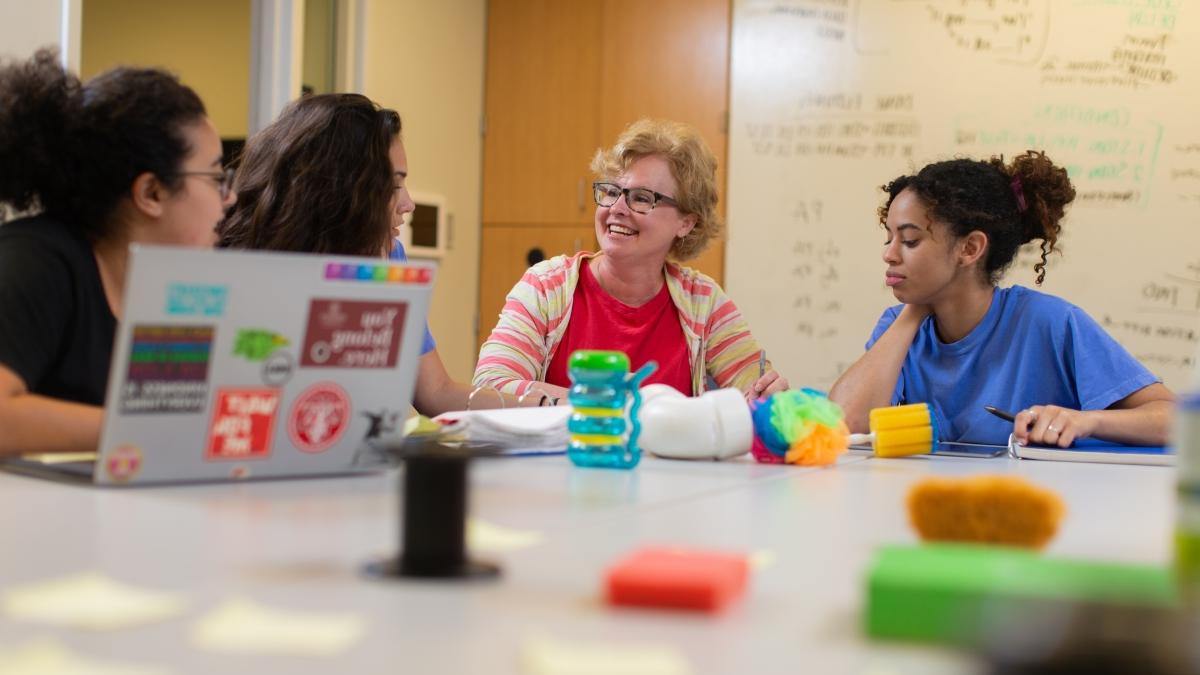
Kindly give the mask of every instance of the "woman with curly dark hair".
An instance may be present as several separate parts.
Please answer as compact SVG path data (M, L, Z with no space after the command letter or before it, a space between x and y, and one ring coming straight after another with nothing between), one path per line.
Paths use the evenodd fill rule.
M129 244L140 243L211 247L215 228L234 196L230 189L232 175L223 170L221 144L198 96L169 73L153 69L117 68L84 83L61 67L53 50L41 50L30 60L0 64L0 209L34 214L0 226L0 454L94 450L99 440L105 391L116 324L121 318Z
M928 165L916 174L900 177L883 187L888 196L878 215L887 234L882 257L887 266L884 280L901 304L885 310L867 344L867 352L840 377L829 395L845 408L850 427L865 432L870 408L921 401L931 405L944 439L1003 444L1011 432L1020 442L1068 447L1077 439L1092 437L1128 444L1162 445L1167 442L1174 395L1079 307L1062 299L1019 286L998 289L997 283L1021 245L1040 239L1041 259L1035 267L1038 285L1044 280L1046 259L1056 247L1065 210L1076 195L1067 174L1041 152L1028 151L1006 164L1001 157L983 161L957 159ZM985 404L1020 411L1011 425L986 413Z

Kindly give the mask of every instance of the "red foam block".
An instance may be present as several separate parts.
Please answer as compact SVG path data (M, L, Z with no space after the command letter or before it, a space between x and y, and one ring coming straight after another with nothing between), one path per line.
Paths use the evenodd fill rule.
M636 552L612 566L606 574L606 593L609 604L714 611L718 611L743 592L748 578L749 566L747 558L743 555L706 551L658 548L647 548Z

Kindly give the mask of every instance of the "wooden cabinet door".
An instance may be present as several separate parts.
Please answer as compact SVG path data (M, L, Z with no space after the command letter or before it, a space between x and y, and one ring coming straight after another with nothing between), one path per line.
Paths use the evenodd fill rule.
M642 117L664 118L689 123L699 130L718 159L717 179L721 197L719 209L723 215L726 175L731 9L731 0L604 0L603 25L609 27L620 26L620 31L606 31L601 42L601 69L604 74L599 126L602 145L610 145L628 124ZM709 274L720 283L724 276L724 238L711 242L704 254L684 264Z
M508 293L526 271L534 262L562 254L571 254L581 250L597 250L593 226L560 226L484 226L482 232L480 273L478 339L479 346L488 337L495 325Z
M488 224L584 224L592 221L589 162L599 145L598 110L601 104L600 44L602 7L598 2L569 0L492 0L488 8L484 154L483 162L482 222Z

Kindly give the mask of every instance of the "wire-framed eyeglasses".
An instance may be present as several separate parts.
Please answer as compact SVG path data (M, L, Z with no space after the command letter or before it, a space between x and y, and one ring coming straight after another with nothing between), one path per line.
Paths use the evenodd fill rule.
M227 199L232 189L235 176L235 169L229 167L219 171L184 171L173 174L180 177L197 176L209 177L215 181L217 185L220 198L223 200Z
M671 197L646 188L623 188L613 183L603 182L594 182L593 185L595 202L598 206L607 207L613 206L621 196L625 196L626 202L630 209L639 213L648 214L660 203L678 207L678 203Z

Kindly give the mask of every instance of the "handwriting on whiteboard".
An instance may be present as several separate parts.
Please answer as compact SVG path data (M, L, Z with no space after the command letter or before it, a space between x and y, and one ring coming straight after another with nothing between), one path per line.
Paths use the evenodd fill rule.
M1027 114L1016 118L995 116L986 111L959 118L953 143L965 154L980 156L1017 153L1030 149L1042 149L1058 164L1066 168L1078 192L1076 206L1133 204L1145 204L1154 175L1163 133L1162 125L1122 106L1103 106L1065 101L1052 101L1037 105Z
M777 0L761 1L749 0L741 11L747 16L761 16L776 20L792 20L806 26L806 36L811 36L823 41L840 42L846 39L850 0L795 0L787 1Z
M1172 189L1175 191L1178 200L1194 206L1200 207L1200 142L1176 143L1173 147L1173 158L1168 174Z
M1050 0L893 0L886 2L876 0L856 2L850 28L856 51L861 54L886 54L894 51L903 52L917 46L945 47L956 52L975 55L1000 62L1029 66L1035 64L1046 47L1050 21Z
M914 98L910 93L890 93L868 96L860 92L833 92L829 93L813 93L801 96L792 105L793 119L780 121L749 121L744 124L743 131L755 156L775 158L868 159L912 158L921 133L921 123L913 116Z
M1169 85L1176 81L1177 74L1172 65L1168 48L1175 42L1169 33L1146 35L1127 33L1112 47L1095 53L1064 58L1058 55L1047 56L1039 66L1042 84L1051 85L1069 85L1095 87L1115 87L1135 89Z

